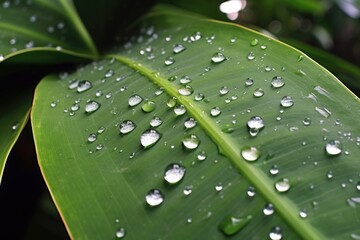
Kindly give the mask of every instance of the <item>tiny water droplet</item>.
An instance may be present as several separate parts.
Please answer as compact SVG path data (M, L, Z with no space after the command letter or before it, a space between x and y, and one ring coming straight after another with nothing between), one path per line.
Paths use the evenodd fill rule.
M333 177L333 172L331 170L327 172L327 175L326 175L328 179L332 179Z
M193 150L197 148L200 144L200 140L196 135L192 134L187 136L186 136L182 139L182 143L185 148L191 150Z
M170 82L177 80L178 76L175 75L170 77L169 76L168 81L172 81Z
M176 98L174 97L172 97L168 99L166 103L169 108L171 108L175 107L175 106L177 102L176 103Z
M185 75L180 78L180 83L183 84L187 84L191 82L193 80L187 75Z
M253 85L254 81L253 79L249 78L248 77L245 81L245 86L247 86L248 87Z
M222 182L221 184L220 182L215 186L215 190L218 192L220 192L223 188Z
M291 187L289 180L287 178L283 178L283 179L275 183L275 189L279 192L287 192Z
M142 134L140 138L140 142L143 147L146 148L152 147L152 146L158 142L161 137L161 134L155 130L153 129L149 129L142 133Z
M95 96L98 97L102 96L103 94L101 90L97 90L99 91L96 91Z
M279 173L279 170L277 165L273 165L270 169L269 171L271 175L275 176L276 175Z
M143 101L143 98L141 96L137 95L133 95L128 99L128 103L130 107L136 106L137 105Z
M233 235L237 233L246 227L247 224L249 224L253 216L249 215L245 217L241 217L227 216L223 219L219 225L219 229L226 235L229 236Z
M186 48L186 47L181 44L175 44L173 47L173 53L177 54L187 49Z
M193 118L188 118L184 123L185 128L189 129L192 128L193 128L197 125L197 121Z
M202 161L206 160L207 156L206 152L203 151L201 152L197 155L197 159L200 161Z
M192 94L194 90L193 89L190 85L185 85L181 86L178 90L178 91L180 94L180 95L184 96L188 96Z
M166 66L169 66L175 63L175 59L172 57L167 57L164 62Z
M156 103L152 101L146 101L142 106L142 110L147 113L154 111L156 107Z
M116 231L115 235L117 239L121 239L125 237L126 236L126 232L124 228L121 228L117 231Z
M263 209L263 211L264 215L268 216L273 214L275 211L273 205L270 203L268 203L268 205L267 203Z
M87 139L89 143L95 142L97 139L97 135L95 133L91 133L91 135L90 133Z
M220 52L218 52L214 54L213 55L211 59L213 63L220 63L226 60L226 57Z
M261 155L260 151L255 147L247 147L249 146L245 147L241 150L241 155L246 161L253 162L257 160Z
M126 134L131 132L136 128L136 124L134 123L130 120L126 120L121 123L120 122L119 129L119 130L121 134Z
M293 99L289 96L285 96L281 99L281 103L280 101L281 106L286 107L284 108L288 108L294 105Z
M51 102L50 106L53 108L57 106L57 101L52 101L54 102Z
M178 116L182 115L186 113L186 109L184 105L180 104L181 105L177 105L174 109L174 113Z
M256 195L255 188L251 186L249 188L248 186L247 195L250 197L252 197Z
M74 112L79 110L80 108L80 106L79 105L75 103L75 104L71 106L71 110Z
M105 78L109 78L113 76L114 75L114 71L111 69L110 69L105 73L104 77L105 75Z
M325 149L327 154L332 156L339 155L342 151L342 145L340 141L338 140L332 140L330 141L326 144Z
M98 110L101 106L101 104L93 100L90 100L90 101L86 103L85 108L85 112L88 113L92 113Z
M175 184L181 181L183 178L185 174L186 170L186 168L176 163L172 163L167 166L164 173L164 177L165 181L171 184Z
M150 126L152 127L156 127L160 126L163 122L160 117L157 116L153 117L150 121Z
M183 194L186 196L190 195L192 192L192 186L186 186L183 191Z
M77 85L77 92L81 93L88 90L92 87L92 83L91 82L86 80L81 80L83 81L79 81ZM69 87L69 89L71 85L71 87L74 85L70 84Z
M153 207L154 206L158 206L163 203L164 199L164 198L160 190L156 189L153 189L149 191L146 196L145 199L148 205Z
M199 101L203 100L205 96L203 95L205 94L199 93L195 95L194 98L195 101Z
M304 118L303 122L304 126L308 126L311 125L311 119L307 117L305 118Z
M258 45L259 41L259 40L255 38L256 39L253 39L250 43L251 46L255 46Z
M212 117L216 117L220 115L221 113L221 111L219 107L215 107L211 109L210 114Z
M228 87L224 86L222 87L221 87L219 91L220 95L226 95L229 91Z
M282 77L278 76L276 76L272 78L271 84L273 88L280 88L284 86L285 84L285 83Z
M250 52L247 57L247 59L251 61L252 60L254 60L256 56L255 55L253 52Z
M297 59L297 62L299 62L303 60L303 56L301 55L299 55Z
M270 231L269 236L271 240L281 240L282 238L281 228L278 226L276 226Z
M96 150L99 151L103 149L104 145L103 144L99 144L96 146Z
M300 209L299 216L304 219L307 218L308 214L307 215L307 210L306 209L302 209L301 211Z
M253 94L255 98L256 96L258 98L263 96L264 94L264 90L260 88L257 88L254 92Z

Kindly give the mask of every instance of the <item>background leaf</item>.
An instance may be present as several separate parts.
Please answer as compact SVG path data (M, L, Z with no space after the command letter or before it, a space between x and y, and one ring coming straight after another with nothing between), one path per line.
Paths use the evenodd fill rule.
M358 180L359 128L355 122L359 115L359 100L327 71L300 52L277 41L238 26L179 14L165 14L156 12L145 19L135 35L109 59L82 67L62 80L56 74L45 78L37 88L32 116L35 139L40 165L55 202L72 238L108 238L125 234L128 239L160 238L169 239L222 239L227 235L236 234L228 238L279 239L279 235L288 239L341 239L358 237ZM171 163L177 163L187 169L183 180L173 185L164 182L164 172ZM161 206L151 207L144 200L150 189L160 189L165 199ZM247 125L252 116L262 117L266 127L250 134ZM129 119L137 126L128 134L118 133L123 124L130 124ZM76 87L78 78L91 82L92 87L84 91ZM149 124L154 117L159 117L163 122L159 127ZM197 122L194 128L186 127L191 117ZM275 212L269 215L269 202L274 206ZM57 101L57 107L50 108L51 101ZM208 157L201 161L203 152Z

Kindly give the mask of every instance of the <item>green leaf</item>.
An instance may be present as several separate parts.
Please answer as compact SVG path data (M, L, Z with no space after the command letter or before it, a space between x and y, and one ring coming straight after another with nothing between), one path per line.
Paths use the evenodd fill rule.
M0 147L0 184L7 159L12 148L16 142L25 125L27 122L32 99L30 93L19 92L21 93L14 93L17 98L11 99L5 92L0 99L1 103L2 114L0 116Z
M80 68L61 80L54 74L43 79L37 88L32 115L34 136L40 164L52 195L72 238L86 238L103 239L125 234L127 239L269 239L315 239L345 239L358 237L359 211L357 184L359 180L359 127L356 122L359 117L359 99L325 69L294 48L245 28L232 24L203 19L172 10L169 15L163 10L151 14L142 20L137 33L126 43L106 59ZM85 92L70 88L78 79L90 81L93 86ZM49 105L52 100L58 101L57 107L51 109ZM177 174L164 177L170 169ZM248 128L248 121L254 117L253 121Z
M15 57L14 63L16 62L17 56L34 52L41 52L45 59L41 63L48 63L46 58L48 52L58 51L60 56L64 54L74 55L75 57L90 58L95 58L97 55L97 51L91 39L78 16L71 0L58 0L54 1L38 0L32 1L2 1L0 8L0 15L1 19L0 26L1 33L0 40L0 62ZM57 60L55 55L51 60L57 62L63 59ZM35 59L29 59L27 63L32 63Z

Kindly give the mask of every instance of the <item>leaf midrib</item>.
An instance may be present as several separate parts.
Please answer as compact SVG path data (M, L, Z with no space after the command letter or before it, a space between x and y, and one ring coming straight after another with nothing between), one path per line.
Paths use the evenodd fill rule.
M296 233L304 239L324 239L322 236L307 220L299 219L297 208L290 200L276 192L273 185L269 183L273 182L265 173L245 161L240 155L240 150L233 139L224 134L204 111L198 107L194 101L189 97L180 95L171 83L166 79L157 74L153 74L154 71L131 59L120 55L111 54L106 57L114 58L118 61L141 73L143 75L158 86L162 87L167 94L176 98L179 103L185 106L189 115L196 119L198 123L206 133L217 145L222 152L240 172L245 178L247 178L262 196L274 205L277 211Z

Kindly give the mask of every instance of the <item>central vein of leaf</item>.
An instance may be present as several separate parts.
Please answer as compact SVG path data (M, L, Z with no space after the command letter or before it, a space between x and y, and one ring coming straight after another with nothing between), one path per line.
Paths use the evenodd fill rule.
M197 120L198 123L207 134L218 146L222 151L239 171L245 177L249 180L261 195L275 206L277 211L292 228L296 232L304 239L309 239L313 240L320 239L324 239L318 231L311 226L307 220L301 219L298 214L298 209L287 197L276 192L273 185L273 181L259 169L243 160L241 156L239 147L234 141L234 140L222 132L211 118L200 108L196 104L190 97L180 95L175 87L166 79L158 75L154 75L152 70L126 57L117 55L109 55L109 57L114 58L139 72L157 85L161 87L171 96L176 97L179 103L183 104L186 108L188 113Z

